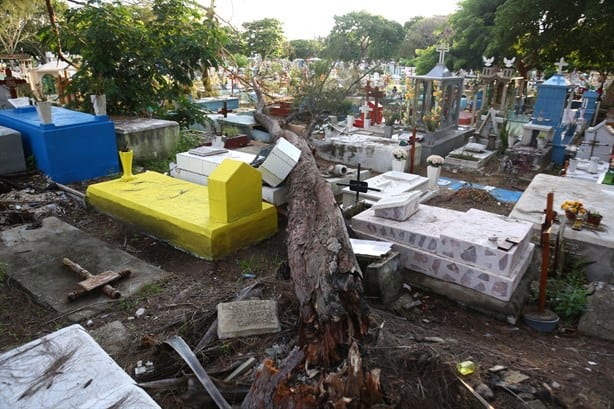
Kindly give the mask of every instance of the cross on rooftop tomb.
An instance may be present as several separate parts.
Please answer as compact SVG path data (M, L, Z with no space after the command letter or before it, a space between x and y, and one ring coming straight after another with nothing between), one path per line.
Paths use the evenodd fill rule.
M554 65L558 67L558 71L557 72L558 74L562 74L563 72L563 67L568 66L566 65L570 65L564 61L564 57L561 57L559 62L554 64Z
M439 53L439 59L438 64L444 64L445 62L445 54L448 50L449 52L449 47L444 43L440 44L439 44L436 49Z

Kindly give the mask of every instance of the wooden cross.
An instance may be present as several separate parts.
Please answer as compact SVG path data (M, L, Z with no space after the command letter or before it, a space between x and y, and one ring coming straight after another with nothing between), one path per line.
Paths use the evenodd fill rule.
M554 64L554 65L558 67L558 71L557 72L558 74L562 74L563 72L563 67L569 65L569 64L564 61L564 57L561 57L559 62Z
M65 257L63 260L63 264L67 266L79 275L83 280L78 283L78 288L68 294L69 301L73 301L91 292L96 289L101 288L101 291L110 298L115 299L119 298L121 294L117 289L111 286L114 282L130 276L131 272L130 270L122 270L118 272L114 271L108 271L95 275L91 273L78 264Z
M440 52L439 53L439 57L438 64L445 64L445 53L450 50L446 43L441 43L441 44L437 46L436 51Z
M17 91L18 86L27 83L25 80L16 78L12 76L12 73L9 67L6 67L5 72L6 75L4 80L0 80L0 85L5 85L9 90L11 98L17 98Z

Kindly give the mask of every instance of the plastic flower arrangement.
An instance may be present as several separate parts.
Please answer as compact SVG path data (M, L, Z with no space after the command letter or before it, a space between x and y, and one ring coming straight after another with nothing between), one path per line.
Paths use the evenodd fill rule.
M395 160L400 160L398 161L406 160L408 155L407 150L401 148L397 148L393 150L392 155Z
M561 206L561 210L562 209L566 212L573 213L571 214L578 215L582 215L586 213L586 210L581 202L572 200L565 200Z
M437 81L433 81L432 106L430 112L423 115L422 120L428 131L432 132L437 130L440 124L441 117L442 111L442 105L441 100L443 93L439 88Z
M444 159L444 158L438 155L431 155L427 157L426 162L428 166L439 167L443 165L445 160Z

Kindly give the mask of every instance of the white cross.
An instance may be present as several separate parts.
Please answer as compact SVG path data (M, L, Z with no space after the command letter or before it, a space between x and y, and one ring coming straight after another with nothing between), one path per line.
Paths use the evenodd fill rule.
M557 72L558 74L562 74L563 72L563 67L569 65L569 64L564 61L564 57L561 57L560 62L553 64L558 67L558 71Z
M371 110L371 109L367 103L366 103L360 107L359 110L363 113L365 118L367 118L368 115Z
M438 64L444 64L445 62L445 54L448 50L449 52L449 48L445 43L441 43L441 44L437 46L436 51L440 52L439 53L439 59Z

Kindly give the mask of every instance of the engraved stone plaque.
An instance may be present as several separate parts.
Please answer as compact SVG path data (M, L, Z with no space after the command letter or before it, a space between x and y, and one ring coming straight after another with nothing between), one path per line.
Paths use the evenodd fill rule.
M275 301L269 300L248 300L225 303L221 303L217 305L218 315L218 325L217 329L218 337L222 339L278 332L281 330L277 312L277 306Z

